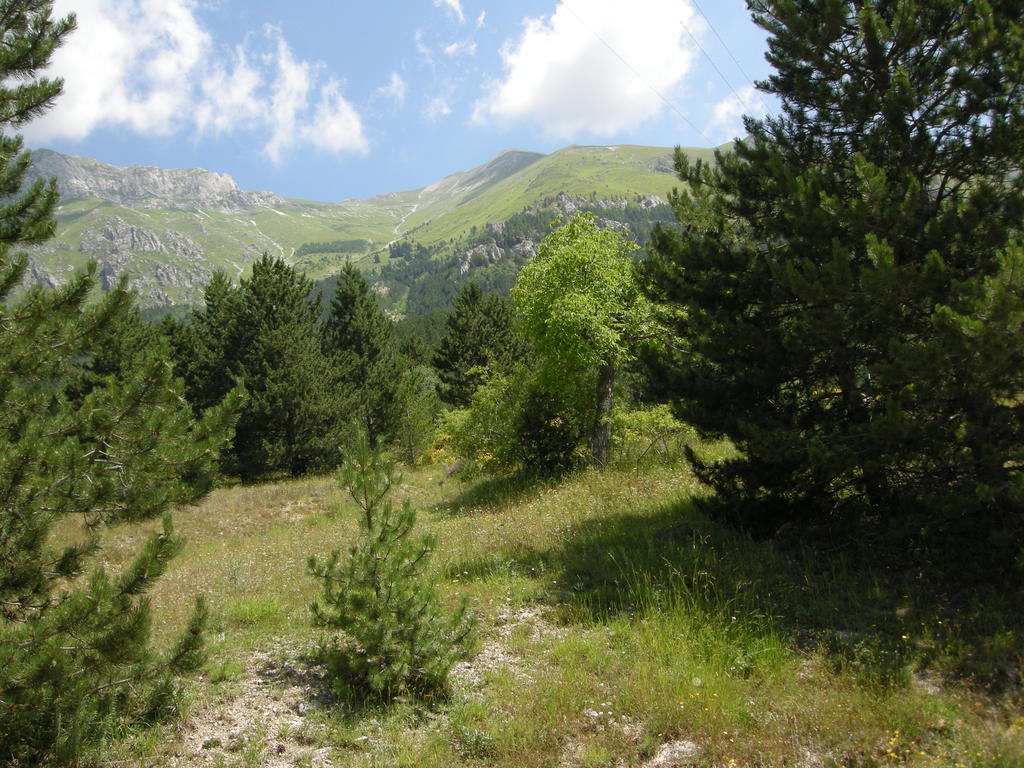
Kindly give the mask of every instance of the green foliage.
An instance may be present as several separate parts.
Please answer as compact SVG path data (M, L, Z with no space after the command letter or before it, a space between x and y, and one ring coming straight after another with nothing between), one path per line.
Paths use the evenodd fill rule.
M592 407L591 454L594 463L602 467L607 461L615 378L618 368L633 357L632 345L655 331L650 304L641 292L630 253L637 247L615 231L600 229L590 214L579 214L542 241L538 254L522 271L512 291L524 335L532 341L539 360L539 386L553 395L592 386L595 395Z
M12 293L26 276L27 256L10 254L13 246L43 240L52 233L55 184L38 182L22 190L29 159L16 137L0 136L0 184L5 198L0 212L0 658L0 760L5 766L77 761L117 728L173 713L177 701L175 676L201 663L205 610L201 601L181 638L164 654L149 647L150 613L146 594L184 543L174 533L168 512L174 506L198 500L213 483L218 450L230 432L237 395L195 422L166 361L166 348L157 342L113 344L125 354L123 359L108 358L106 346L139 330L137 312L123 282L97 304L85 304L96 285L95 266L76 276L57 292L33 288L14 300ZM0 52L0 126L18 126L50 104L60 90L60 82L33 78L74 24L74 17L54 21L48 1L0 2L4 44ZM162 530L147 537L138 556L113 575L96 561L105 525L162 517Z
M224 463L225 470L249 481L269 473L282 472L295 476L330 466L337 460L338 424L347 404L347 390L338 384L340 377L321 351L319 336L319 298L311 294L312 283L283 261L265 254L253 264L252 274L235 287L223 273L216 273L205 289L206 307L187 324L169 324L176 360L191 402L199 409L215 405L238 382L243 382L249 397L239 419L235 439Z
M79 402L108 376L120 377L144 361L146 355L164 352L159 328L144 319L137 306L133 303L111 320L110 325L101 329L84 343L66 387L66 393L72 401Z
M330 305L330 312L323 326L323 348L340 373L341 381L355 392L356 419L374 446L392 441L396 438L402 411L400 399L401 391L402 361L398 354L393 323L380 308L377 298L358 269L348 262L337 278L335 293Z
M389 700L404 693L426 698L445 695L449 671L468 643L474 626L467 617L465 602L453 612L446 612L426 571L436 542L433 536L412 537L416 516L408 499L396 508L387 496L400 479L391 460L377 450L372 450L364 438L340 470L340 484L348 490L358 509L361 537L350 549L345 563L336 549L323 563L311 556L308 569L323 584L322 601L311 604L315 624L338 631L321 649L335 691L352 698Z
M632 410L618 409L612 413L612 434L611 461L620 466L634 468L683 460L685 453L685 448L695 442L695 429L677 420L668 405L662 404Z
M589 402L568 393L553 393L537 387L535 372L525 364L519 364L504 372L489 370L484 381L475 391L468 407L444 412L439 427L440 434L459 458L462 473L469 476L482 471L495 472L521 470L529 475L554 476L578 465L584 454L581 447L585 437Z
M305 242L295 250L294 258L299 258L307 255L324 253L347 254L353 254L364 253L371 246L371 242L363 239L351 239L347 240L338 240L322 242Z
M432 439L434 430L434 420L441 408L441 402L437 394L438 386L437 375L431 367L424 365L413 365L402 372L400 386L397 394L398 416L396 430L396 446L403 461L412 464L426 451Z
M485 298L477 283L467 283L456 298L446 322L446 335L442 338L433 362L441 382L440 395L446 403L459 407L468 405L472 394L482 381L487 367L506 368L516 359L522 356L521 345L514 329L514 320L511 305L499 295L491 294Z
M516 429L517 425L516 416L521 412L523 387L527 384L518 370L510 374L492 373L475 391L469 407L441 412L438 426L439 440L457 456L464 474L471 475L482 471L509 470L518 466L518 457Z
M1020 236L1024 199L1024 105L1018 88L1024 73L1024 39L1017 2L857 2L802 0L756 3L755 20L769 32L769 58L776 71L763 87L782 101L781 117L745 121L750 138L709 166L677 155L677 170L687 186L671 199L683 228L659 233L650 265L651 293L681 309L676 321L677 344L663 355L656 374L683 417L707 435L728 435L741 454L715 467L698 463L700 477L718 490L719 508L754 529L770 533L787 520L824 526L833 533L895 541L901 559L915 553L972 568L987 579L1019 558L1024 492L1021 457L1024 423L1020 387L1024 358Z

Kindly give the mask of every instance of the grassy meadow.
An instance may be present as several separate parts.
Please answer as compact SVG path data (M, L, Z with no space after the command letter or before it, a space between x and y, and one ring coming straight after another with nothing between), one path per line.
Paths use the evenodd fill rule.
M468 599L479 626L473 655L454 669L450 699L429 706L404 700L385 708L357 707L331 697L311 655L321 631L311 627L308 606L318 587L306 571L307 556L345 547L357 531L353 508L330 477L215 491L202 505L177 511L174 523L189 543L152 593L157 643L169 643L188 617L194 594L206 594L211 608L210 658L201 677L189 685L186 708L175 724L127 734L98 757L103 765L188 766L551 766L802 766L1024 766L1024 721L1018 682L972 676L970 664L1016 647L1005 629L974 640L969 629L990 614L942 604L925 585L893 572L854 573L839 552L827 557L752 541L702 518L691 502L701 491L684 465L580 473L556 483L532 483L513 477L462 482L446 478L442 466L409 469L399 490L418 509L418 525L439 537L433 561L445 600ZM113 565L135 552L145 529L124 525L106 538L105 559Z

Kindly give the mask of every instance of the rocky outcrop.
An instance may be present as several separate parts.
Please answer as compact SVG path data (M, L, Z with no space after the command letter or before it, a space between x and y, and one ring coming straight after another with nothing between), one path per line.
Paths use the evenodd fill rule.
M29 179L56 177L62 201L66 203L82 199L100 199L130 208L145 209L212 210L226 212L237 212L249 209L284 204L283 199L269 192L240 190L231 176L202 169L171 170L148 166L117 167L86 158L70 156L47 150L33 151Z
M666 204L666 201L657 195L649 195L638 198L637 203L640 208L647 210Z
M49 270L40 264L36 258L30 258L27 271L27 277L30 284L40 285L49 289L54 289L59 286L60 280Z
M167 250L156 234L151 231L130 224L119 217L110 217L102 225L87 230L83 233L79 248L80 252L91 255L137 253L166 253Z
M458 260L459 275L463 275L472 267L477 267L495 263L505 257L505 250L493 242L479 244L459 255Z
M196 295L212 276L212 269L204 258L203 250L198 244L182 233L170 230L158 234L150 230L132 224L115 216L84 232L78 250L98 262L97 277L103 289L108 290L118 286L121 275L127 275L131 286L151 303L163 304L171 302L165 288L181 289ZM160 258L153 260L139 260L139 254L158 254Z

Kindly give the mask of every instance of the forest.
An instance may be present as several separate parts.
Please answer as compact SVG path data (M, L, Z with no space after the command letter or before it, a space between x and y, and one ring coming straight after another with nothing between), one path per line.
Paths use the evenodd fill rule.
M773 75L759 86L781 103L778 115L745 119L746 137L708 163L676 153L677 185L665 210L624 206L616 218L591 207L552 222L528 211L459 248L536 236L535 250L472 276L413 241L397 242L365 273L352 262L319 287L282 258L264 254L238 281L216 272L193 311L151 322L141 315L127 281L100 295L93 267L53 290L23 285L29 258L18 249L54 236L56 183L23 184L29 160L17 131L58 99L63 85L42 72L75 23L42 0L1 0L0 93L0 335L0 763L7 765L188 765L188 749L219 765L261 765L282 754L295 765L668 765L1019 766L1024 764L1024 472L1024 173L1024 31L1017 2L762 0L748 4L768 36ZM251 680L292 696L299 721L260 727L258 712L229 735L206 734L187 749L189 714L255 695ZM383 279L408 287L407 317L397 324L374 285ZM358 251L364 241L308 243L306 253Z

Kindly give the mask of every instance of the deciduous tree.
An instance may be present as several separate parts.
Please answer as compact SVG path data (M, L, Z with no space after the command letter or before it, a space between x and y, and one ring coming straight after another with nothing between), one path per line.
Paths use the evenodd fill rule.
M622 365L634 355L633 343L651 334L655 326L650 304L639 288L631 254L637 247L618 232L599 228L593 216L581 213L542 240L537 255L524 267L511 293L521 317L523 333L533 343L540 362L539 383L552 392L586 388L592 392L591 458L596 465L603 466L607 461L610 438L610 420L616 375Z

